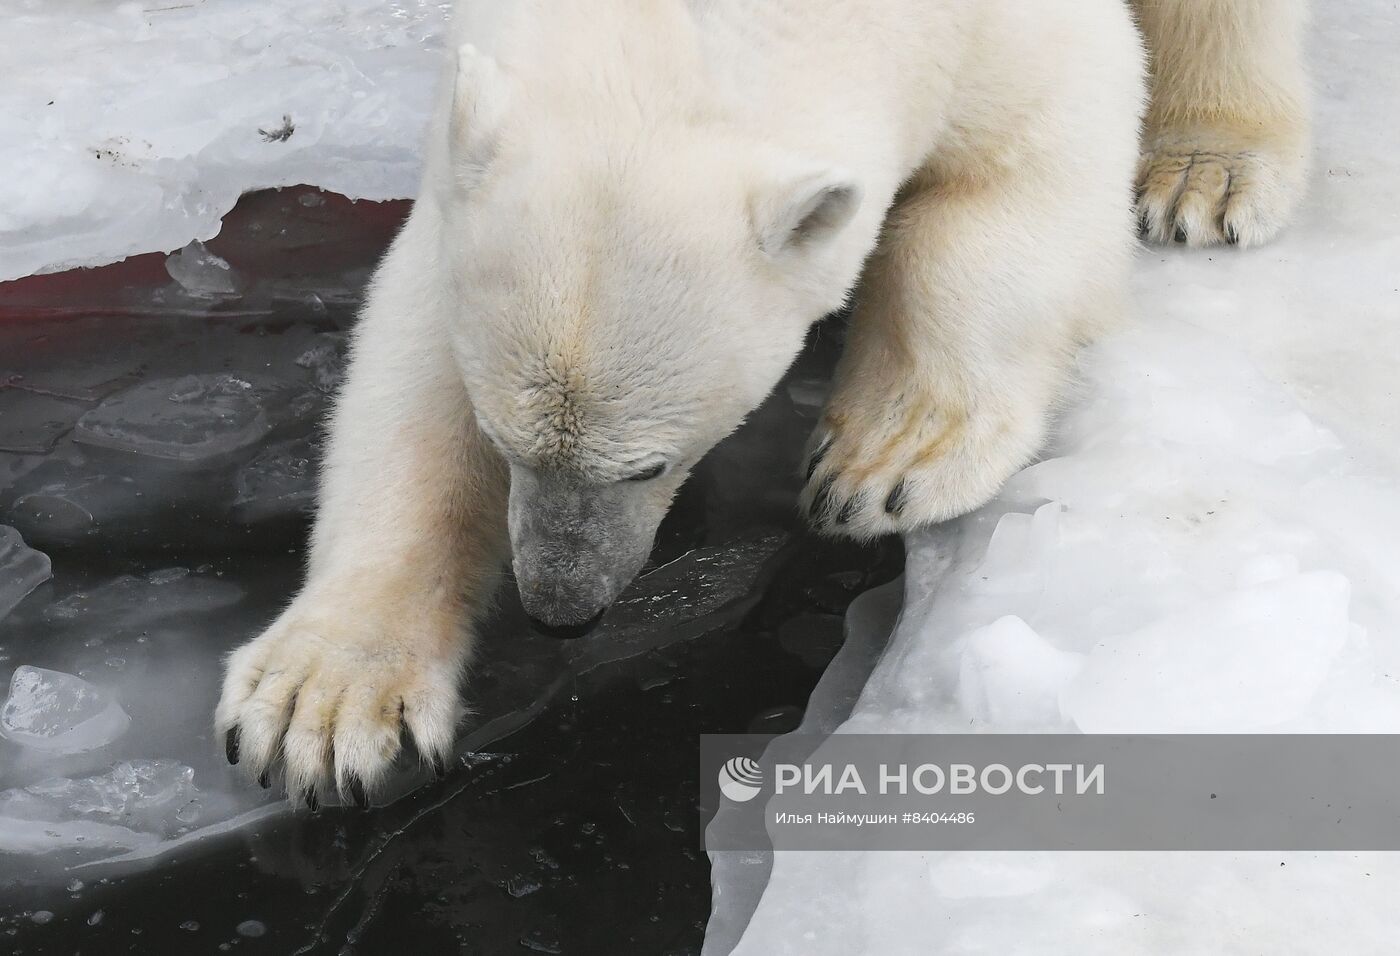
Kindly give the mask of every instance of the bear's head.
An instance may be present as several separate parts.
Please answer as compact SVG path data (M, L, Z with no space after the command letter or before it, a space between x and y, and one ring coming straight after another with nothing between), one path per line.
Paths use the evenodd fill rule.
M439 200L443 212L442 263L449 274L453 346L480 428L510 466L509 524L514 570L524 607L536 623L567 637L588 630L640 570L674 494L694 464L765 398L797 355L810 325L843 302L873 237L852 235L862 191L848 176L819 163L796 160L708 116L630 114L624 104L520 85L490 59L465 47L461 52Z

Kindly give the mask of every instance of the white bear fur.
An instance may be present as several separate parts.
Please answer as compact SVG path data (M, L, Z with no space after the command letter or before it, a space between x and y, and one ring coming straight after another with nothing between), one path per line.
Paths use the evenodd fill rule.
M420 200L375 277L354 341L349 375L334 412L305 586L268 631L231 655L216 719L254 775L281 774L294 801L381 784L407 730L425 759L445 761L461 715L458 680L470 657L473 620L488 604L510 547L505 513L512 472L561 474L579 485L598 488L660 463L662 476L623 489L651 521L699 457L761 401L796 355L811 324L856 295L846 351L818 432L802 503L819 529L867 538L950 518L979 506L1038 451L1076 346L1121 315L1135 227L1134 185L1149 234L1192 242L1262 241L1280 228L1300 185L1306 149L1305 87L1297 49L1303 7L1294 0L1141 0L1136 6L1151 48L1153 101L1141 163L1138 134L1147 94L1141 40L1121 0L521 0L469 3L458 11L458 48L444 77Z

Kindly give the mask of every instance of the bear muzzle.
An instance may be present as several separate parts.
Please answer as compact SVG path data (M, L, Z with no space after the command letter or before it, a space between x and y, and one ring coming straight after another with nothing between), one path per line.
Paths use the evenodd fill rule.
M580 484L513 466L508 513L513 567L522 606L537 632L558 638L573 639L589 634L645 563L660 514L653 521L623 488Z

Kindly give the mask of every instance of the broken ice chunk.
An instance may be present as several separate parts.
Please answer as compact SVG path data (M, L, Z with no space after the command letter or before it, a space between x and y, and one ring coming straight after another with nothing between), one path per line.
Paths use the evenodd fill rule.
M721 627L727 619L723 612L742 613L756 597L762 567L787 539L785 534L769 531L761 531L719 546L697 549L638 577L607 612L590 640L572 644L568 654L580 672L611 661L626 659L662 645L687 640Z
M194 769L169 760L141 760L119 762L107 773L80 779L54 778L23 788L26 793L42 799L52 807L62 808L66 815L95 819L105 819L148 828L168 813L172 817L192 800L197 792L193 785Z
M316 388L327 393L335 391L343 378L347 337L342 333L326 333L320 336L321 341L304 352L294 361L297 365L310 371Z
M172 837L191 822L192 811L197 819L201 793L193 784L194 770L175 761L144 759L120 762L104 773L76 779L58 777L0 792L0 849L16 852L47 852L82 843L90 850L98 846L129 848Z
M9 696L0 710L0 735L23 746L55 753L79 753L99 748L119 738L129 727L130 719L118 704L97 688L78 677L64 673L26 665L18 668L12 676Z
M190 295L203 298L215 298L237 295L243 285L241 277L236 273L228 262L212 252L200 240L196 240L169 256L165 263L166 272Z
M87 445L117 450L129 454L200 466L246 449L260 441L273 427L266 405L267 396L280 387L274 382L225 374L199 374L176 379L153 380L118 393L82 416L74 429L74 440Z
M233 506L233 516L239 523L248 524L289 516L309 514L314 503L316 487L313 446L309 440L299 440L270 446L240 470L236 479L237 496Z
M106 633L149 629L158 623L189 614L200 614L236 603L243 595L242 589L231 583L208 576L193 574L186 568L172 567L154 571L144 576L123 575L90 590L76 592L44 608L42 617L47 623L90 622L99 624Z
M12 488L26 475L45 462L44 456L32 455L24 455L5 452L0 452L0 497L4 497L6 492Z
M0 388L0 418L6 426L0 436L0 451L27 454L44 454L50 451L58 439L69 431L87 408L81 403L17 388Z
M0 619L6 615L37 587L52 576L50 560L47 556L26 546L18 531L11 527L0 525Z
M141 503L139 485L129 477L122 475L62 475L49 481L43 470L35 473L28 485L39 485L22 492L15 499L7 517L31 540L46 544L74 545L113 529L140 513Z

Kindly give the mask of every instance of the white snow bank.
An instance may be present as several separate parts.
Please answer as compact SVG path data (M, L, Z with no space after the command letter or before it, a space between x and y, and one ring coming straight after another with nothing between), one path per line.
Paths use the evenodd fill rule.
M886 624L854 609L848 625L861 650L838 656L808 708L807 727L842 732L1400 732L1400 403L1393 384L1400 341L1400 132L1382 119L1400 100L1400 13L1387 1L1318 6L1314 40L1320 104L1317 172L1303 217L1281 242L1252 252L1150 249L1139 266L1139 315L1129 328L1085 354L1085 389L1046 459L1015 478L998 499L974 516L911 539L902 616L858 699L829 690L859 680ZM715 901L705 954L985 953L1257 953L1380 952L1392 949L1400 857L1377 853L800 853L715 855Z
M420 153L450 3L421 0L320 0L314 3L239 2L235 0L141 0L107 6L72 0L0 0L5 52L0 58L0 260L0 281L44 271L107 263L138 253L174 250L218 234L220 219L246 190L302 183L322 186L354 198L382 200L416 194Z

